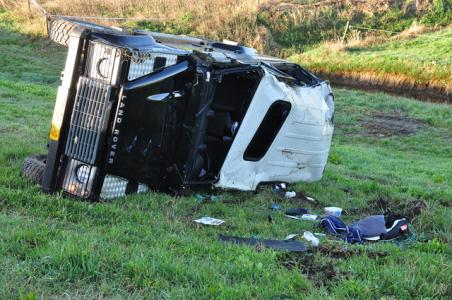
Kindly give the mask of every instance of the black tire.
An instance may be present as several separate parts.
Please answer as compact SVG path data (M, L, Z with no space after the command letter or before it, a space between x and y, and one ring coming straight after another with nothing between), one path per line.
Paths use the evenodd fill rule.
M121 31L113 28L95 24L93 23L75 20L62 18L57 18L49 20L48 25L48 29L49 39L59 44L67 47L69 44L70 32L76 27L81 27L93 30L93 31L106 33L117 34L121 33Z
M34 156L31 156L26 158L23 163L21 170L21 176L25 178L30 180L35 183L40 184L45 168L47 155L38 155Z

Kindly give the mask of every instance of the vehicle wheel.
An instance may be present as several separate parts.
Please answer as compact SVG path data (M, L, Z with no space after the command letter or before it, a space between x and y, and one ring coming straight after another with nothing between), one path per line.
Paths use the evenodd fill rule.
M74 27L83 27L97 32L112 33L121 33L120 30L105 26L99 25L93 23L75 20L64 18L56 18L48 21L48 30L49 38L53 41L57 43L67 47L69 43L70 33Z
M21 176L30 180L35 183L40 184L45 168L47 155L37 155L35 156L31 156L26 158L23 163L21 170Z

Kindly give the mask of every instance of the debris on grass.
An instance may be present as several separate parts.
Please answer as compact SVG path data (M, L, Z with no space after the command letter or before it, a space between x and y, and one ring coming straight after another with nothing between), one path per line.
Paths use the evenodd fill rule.
M299 234L291 234L287 235L284 239L285 240L292 240L299 236Z
M217 219L210 217L205 217L195 220L196 223L207 225L212 225L217 226L222 224L226 221L218 219Z
M316 221L318 217L317 215L311 214L304 214L301 216L301 220L310 221Z
M279 184L275 184L273 187L274 192L275 191L279 191L284 190L288 187L287 186L285 183L277 183Z
M285 194L285 198L288 199L290 199L296 197L297 195L295 191L287 191Z
M326 215L329 215L337 217L341 217L342 211L344 209L337 207L325 207L324 210Z
M303 205L307 205L314 206L314 207L319 206L319 204L317 200L311 197L304 195L301 193L297 193L295 197L288 199L292 203L303 203Z
M285 217L298 220L309 221L315 221L318 217L317 215L311 214L293 215L291 215L285 214Z
M281 209L281 205L277 203L274 203L269 207L273 210L279 210Z
M408 220L404 217L391 213L383 215L372 215L358 221L348 226L339 218L331 215L324 217L320 222L319 226L324 228L330 234L338 237L350 243L357 243L362 244L366 241L389 240L393 240L397 238L408 238L411 236L410 231L408 226L409 224Z
M313 235L310 231L305 231L303 234L303 238L312 243L310 244L315 247L319 246L319 242L320 242L318 238Z
M270 240L254 238L248 238L229 236L220 235L220 241L224 242L249 245L256 247L259 249L264 248L268 248L276 250L285 250L291 252L303 252L307 251L306 245L303 242L290 240Z
M292 208L288 209L285 211L285 215L294 216L300 216L309 212L308 209L297 207L296 208Z

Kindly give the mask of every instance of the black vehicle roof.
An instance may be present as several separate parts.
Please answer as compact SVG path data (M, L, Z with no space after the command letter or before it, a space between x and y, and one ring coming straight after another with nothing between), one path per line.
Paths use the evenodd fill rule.
M245 64L256 64L262 61L269 63L290 63L289 61L275 57L259 55L255 49L241 45L230 43L232 42L221 42L209 40L210 39L192 37L188 36L167 34L147 31L137 31L134 33L150 36L158 43L176 49L190 51L199 51L207 53L215 60L220 60L224 57L238 61Z
M265 62L270 64L279 63L291 63L286 60L274 57L259 55L255 49L240 45L236 45L231 43L219 42L206 39L179 35L166 34L162 33L138 30L132 33L134 34L114 35L105 33L93 32L92 34L93 38L100 41L114 46L128 49L131 51L146 52L151 51L179 55L188 55L194 52L201 52L208 55L214 61L221 63L226 63L232 60L244 64L257 64L260 62Z

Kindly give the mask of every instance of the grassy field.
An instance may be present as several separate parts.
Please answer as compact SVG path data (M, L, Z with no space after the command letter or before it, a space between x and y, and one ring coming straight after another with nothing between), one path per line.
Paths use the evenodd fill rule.
M186 34L196 36L204 36L218 40L227 39L246 44L266 53L287 56L301 52L316 46L323 41L337 40L341 38L346 23L353 25L398 32L409 28L414 22L429 27L443 26L452 23L452 0L393 1L389 0L342 0L338 1L318 0L138 0L39 0L46 10L53 14L83 16L152 18L152 21L142 22L131 21L112 24L129 27L136 27L176 34ZM25 0L0 0L0 6L9 9L27 25L22 28L26 32L42 33L44 28L42 17L34 8L30 11Z
M291 57L290 59L300 63L313 70L334 75L349 74L360 74L364 77L374 77L374 80L382 80L395 81L395 84L406 84L411 87L415 85L435 87L441 87L452 93L452 53L450 48L452 44L452 27L449 27L439 31L423 34L416 37L395 37L386 42L381 39L369 45L365 42L357 45L324 44L311 50Z
M277 202L285 208L308 205L301 201L280 199L267 189L254 193L227 193L216 191L222 197L222 201L200 203L193 197L173 198L165 194L152 193L131 196L106 203L89 203L41 193L38 187L19 177L20 166L26 156L37 153L44 153L60 70L63 65L65 50L17 33L19 27L0 15L0 299L32 298L188 298L205 299L258 298L386 298L448 298L452 293L451 281L452 201L452 106L427 103L375 93L336 89L336 130L328 166L321 182L309 184L301 183L291 186L295 191L317 198L319 205L310 207L314 212L321 213L323 206L342 206L349 214L344 218L347 222L381 211L380 206L389 205L394 211L412 213L414 206L425 206L413 220L417 240L410 243L379 243L354 246L322 237L320 249L312 249L310 254L293 255L282 252L222 244L218 240L219 234L280 239L291 233L299 233L305 230L318 231L308 222L300 222L284 218L282 211L269 211L270 204ZM196 225L192 220L203 215L226 219L226 224L215 228ZM273 222L268 223L268 214L272 214Z
M319 0L154 0L39 0L40 4L50 13L59 15L137 18L151 18L146 21L129 20L125 21L91 20L106 25L113 25L131 29L137 28L168 33L201 36L216 40L229 39L255 48L260 52L277 56L288 57L309 67L316 72L337 85L354 88L379 90L424 100L452 103L452 66L450 46L452 42L452 0L404 1L378 0L343 0L337 1ZM42 14L33 6L29 7L26 1L0 0L0 8L8 9L10 17L21 23L20 32L38 37L46 33ZM346 24L350 24L346 44L341 43Z

